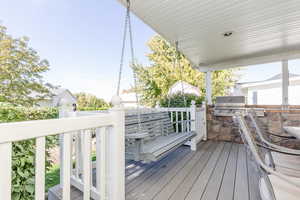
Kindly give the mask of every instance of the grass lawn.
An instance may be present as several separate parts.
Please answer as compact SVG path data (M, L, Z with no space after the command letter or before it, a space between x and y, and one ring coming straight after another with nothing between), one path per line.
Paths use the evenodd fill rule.
M59 165L54 165L56 166L52 166L48 172L46 174L46 181L45 179L46 183L45 183L46 185L46 192L48 192L49 188L50 188L58 184L59 184L60 180L60 170Z
M46 183L46 192L48 192L49 188L50 188L58 184L59 184L60 180L60 167L59 165L55 165L53 166L47 171L45 181L46 181L45 185ZM92 161L95 161L96 159L95 152L93 152L92 155Z

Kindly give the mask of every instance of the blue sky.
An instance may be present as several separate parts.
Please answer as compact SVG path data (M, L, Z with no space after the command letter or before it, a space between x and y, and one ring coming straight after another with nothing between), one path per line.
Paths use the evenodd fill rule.
M26 36L30 37L30 46L37 50L42 58L47 59L50 63L50 71L43 75L47 81L55 85L60 85L71 90L73 92L88 92L109 100L116 90L117 77L119 65L122 34L122 30L124 21L124 8L115 0L21 0L7 0L1 2L0 13L0 18L1 24L7 26L9 34L15 37ZM156 33L136 18L133 18L134 39L134 43L137 60L142 63L147 63L147 59L145 56L149 50L146 44L149 39ZM273 63L262 66L249 67L242 72L243 76L241 81L252 81L265 79L280 72L280 63ZM132 83L131 71L126 64L122 83L123 89L128 88ZM290 72L300 74L300 61L290 61Z

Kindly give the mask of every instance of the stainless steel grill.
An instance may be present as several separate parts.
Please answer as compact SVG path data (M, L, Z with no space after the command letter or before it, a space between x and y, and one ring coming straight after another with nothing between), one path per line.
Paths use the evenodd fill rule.
M219 96L221 97L216 97L216 102L214 110L214 115L217 116L233 116L238 113L245 114L246 111L247 113L248 107L247 109L246 106L246 100L245 96ZM260 108L249 108L250 109L254 109L255 112L257 116L264 116L265 110L266 109Z
M216 102L214 110L214 115L217 116L232 116L238 113L244 113L246 110L245 105L246 105L244 96L219 96L221 97L216 97Z

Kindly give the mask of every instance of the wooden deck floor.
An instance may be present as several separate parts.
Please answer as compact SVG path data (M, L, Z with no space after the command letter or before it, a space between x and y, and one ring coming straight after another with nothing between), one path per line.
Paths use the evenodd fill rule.
M188 147L181 147L176 150L163 159L155 163L148 164L144 164L136 162L128 162L126 168L126 200L260 200L258 188L258 173L255 168L245 150L243 145L223 142L214 142L208 141L199 145L199 150L195 152L191 152ZM82 198L82 194L74 189L74 194L78 200Z

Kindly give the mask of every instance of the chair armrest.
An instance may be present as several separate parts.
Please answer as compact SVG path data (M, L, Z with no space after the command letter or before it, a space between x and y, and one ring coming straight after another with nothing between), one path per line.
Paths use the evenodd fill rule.
M257 142L256 145L257 145L268 150L273 151L275 152L289 155L300 156L300 150L292 149L291 149L277 145L276 146L274 145L270 146L263 144Z
M298 139L296 137L292 136L288 136L278 135L267 131L266 133L272 136L281 138L290 139Z

